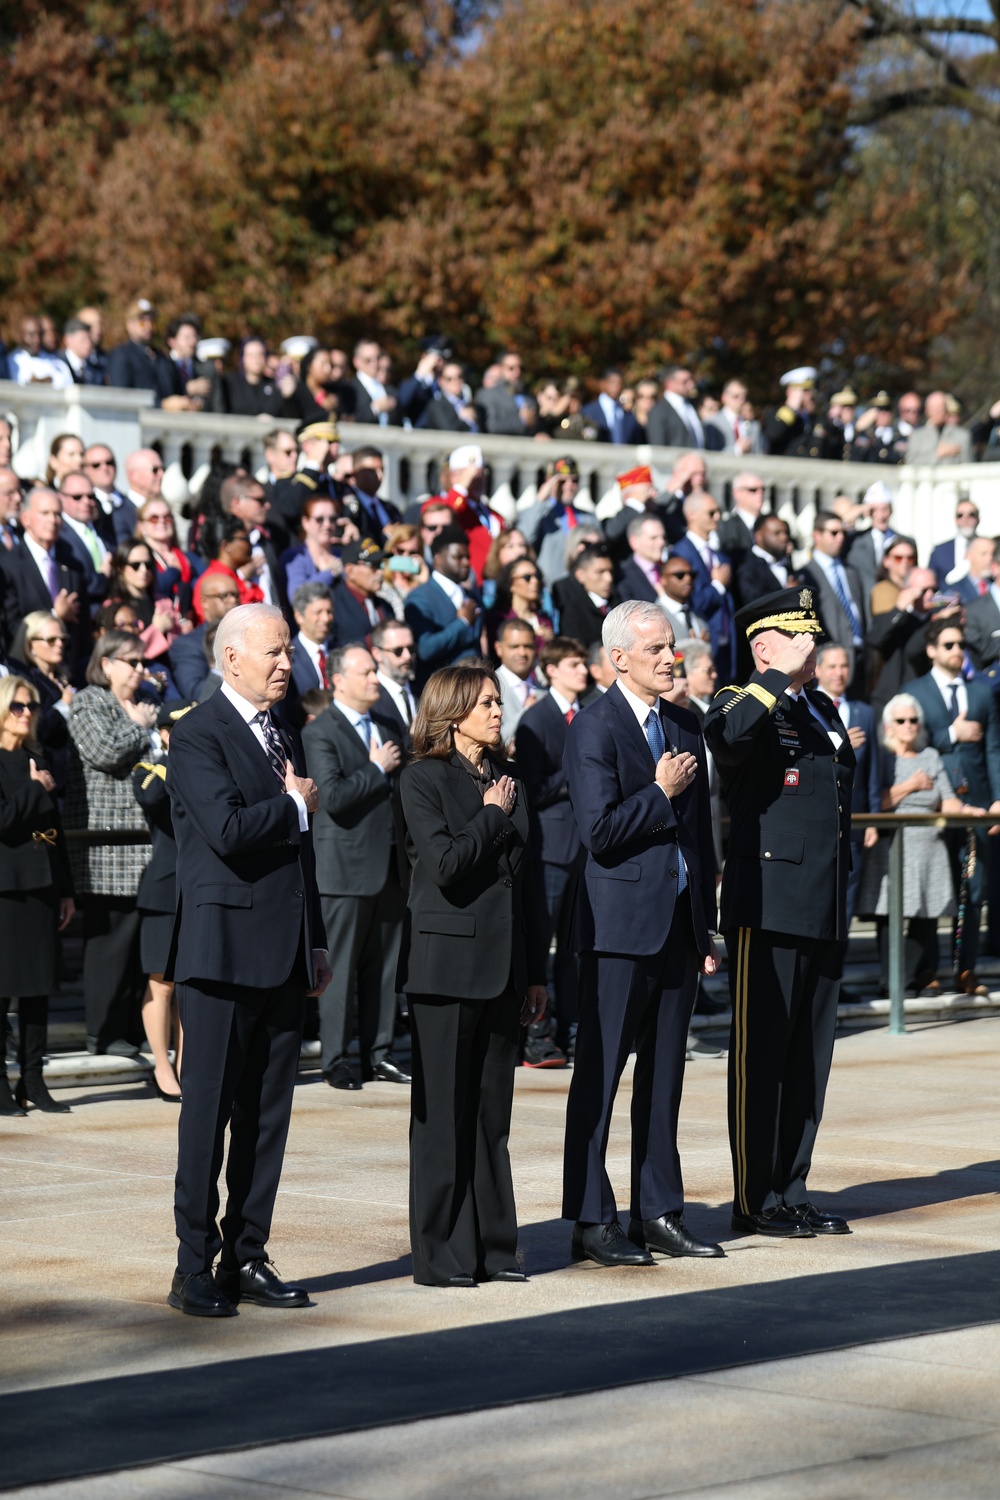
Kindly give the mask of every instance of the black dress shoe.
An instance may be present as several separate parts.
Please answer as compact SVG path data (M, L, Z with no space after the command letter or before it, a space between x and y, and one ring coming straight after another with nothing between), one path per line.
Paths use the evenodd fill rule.
M451 1277L442 1279L432 1278L420 1278L413 1276L414 1283L422 1286L452 1288L467 1288L474 1287L478 1284L470 1274L457 1274Z
M846 1220L841 1217L821 1211L808 1202L792 1207L790 1211L796 1214L800 1220L815 1234L848 1234L852 1232Z
M326 1081L331 1087L346 1090L360 1090L362 1085L348 1062L340 1061L333 1064L329 1071L323 1074Z
M237 1271L223 1269L220 1264L215 1273L215 1286L233 1305L241 1301L269 1308L294 1308L308 1306L308 1294L304 1288L283 1283L267 1260L256 1260L247 1263Z
M42 1112L51 1113L71 1113L69 1104L57 1100L50 1094L41 1077L36 1075L28 1078L22 1076L15 1090L15 1101L25 1113L29 1103Z
M204 1317L230 1317L236 1315L236 1309L229 1300L218 1288L209 1270L201 1273L185 1275L179 1272L175 1272L167 1300L170 1306L189 1315Z
M573 1261L591 1259L601 1265L610 1267L625 1266L652 1266L656 1263L645 1249L632 1244L623 1231L620 1222L616 1219L607 1224L586 1224L579 1221L574 1225L571 1242L571 1256Z
M724 1251L719 1244L700 1241L690 1234L683 1222L680 1212L664 1215L652 1221L642 1221L632 1217L629 1224L628 1237L633 1244L674 1257L724 1257Z
M791 1238L813 1237L813 1231L796 1212L783 1206L761 1211L755 1214L742 1214L734 1211L732 1215L732 1227L734 1231L749 1234L759 1234L772 1237Z
M384 1058L373 1067L372 1074L374 1080L407 1085L411 1084L411 1076L400 1068L395 1062L388 1058Z
M491 1281L523 1283L528 1281L528 1276L516 1267L506 1267L492 1274L488 1279Z

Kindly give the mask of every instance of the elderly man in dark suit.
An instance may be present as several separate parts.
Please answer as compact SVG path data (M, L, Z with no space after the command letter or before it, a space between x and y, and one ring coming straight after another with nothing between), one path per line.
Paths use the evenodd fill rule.
M572 721L563 762L571 803L587 857L577 905L575 939L581 955L580 1013L574 1073L568 1100L564 1165L563 1216L574 1220L572 1254L608 1265L651 1265L650 1249L673 1256L720 1256L721 1248L696 1240L683 1223L683 1189L676 1137L687 1037L699 972L714 973L719 962L711 933L716 927L715 877L707 769L700 729L694 715L662 700L673 681L674 639L661 610L649 602L630 601L617 607L604 624L604 643L618 676L614 687ZM631 1219L628 1238L621 1229L605 1158L617 1085L633 1047L636 1051L632 1101Z
M926 652L931 670L908 684L907 689L923 710L929 744L939 751L954 792L971 805L1000 814L1000 715L992 688L984 682L965 679L962 672L966 646L963 625L947 618L933 621L926 630ZM986 986L980 984L975 971L978 952L981 909L992 842L984 829L976 828L977 865L970 876L961 947L960 987L967 994L986 994ZM968 838L966 830L954 829L946 833L957 889Z
M395 774L404 761L402 740L390 722L375 711L380 692L375 661L362 644L338 648L330 655L329 670L334 696L332 706L304 728L303 737L308 772L318 785L319 805L315 829L317 877L332 965L332 982L319 1003L323 1076L333 1089L356 1090L371 1080L409 1084L410 1078L391 1058L396 1006L395 981L406 898L402 839L397 829ZM348 1059L355 992L357 1000L362 1077L360 1081Z
M266 1253L292 1104L307 994L321 995L330 979L309 822L318 805L317 787L304 773L301 745L277 727L272 711L285 695L291 675L290 632L278 608L266 605L246 605L230 612L218 626L214 650L223 681L219 691L180 720L172 732L167 781L177 848L178 913L164 978L173 980L185 1036L175 1198L178 1263L168 1300L179 1311L198 1316L230 1316L241 1299L267 1307L304 1307L308 1294L279 1280ZM229 1127L226 1213L218 1224L218 1181ZM214 1280L211 1266L221 1250Z
M31 489L22 505L19 517L23 533L20 542L10 550L0 549L0 591L3 597L4 626L8 645L12 644L21 620L29 613L40 610L54 613L66 627L70 640L65 660L71 670L82 661L90 646L88 599L84 572L74 553L61 537L62 511L60 499L55 491L40 485Z

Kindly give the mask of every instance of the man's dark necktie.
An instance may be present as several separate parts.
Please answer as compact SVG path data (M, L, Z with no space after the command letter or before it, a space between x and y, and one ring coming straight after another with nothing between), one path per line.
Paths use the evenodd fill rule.
M268 712L260 712L255 717L256 721L262 730L267 757L276 776L283 788L285 784L286 755L281 741Z
M948 707L949 721L949 725L955 722L959 716L958 695L958 684L954 682L948 685L948 692L950 696L950 701Z

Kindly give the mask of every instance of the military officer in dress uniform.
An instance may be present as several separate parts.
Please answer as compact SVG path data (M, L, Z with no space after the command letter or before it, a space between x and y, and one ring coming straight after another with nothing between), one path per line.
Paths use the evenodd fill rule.
M781 384L785 389L785 401L764 423L763 434L769 454L794 457L831 458L842 458L842 443L831 442L826 426L815 418L815 381L818 373L814 367L798 367L781 377Z
M850 1232L845 1221L812 1206L805 1187L831 1063L846 934L846 890L851 857L850 820L855 758L847 733L830 698L810 688L821 627L808 587L773 592L748 604L736 614L738 686L722 687L709 707L704 724L704 739L715 761L731 816L729 855L723 876L720 929L726 940L733 1018L729 1057L729 1124L735 1188L732 1224L735 1230L787 1238Z
M328 464L336 454L339 437L338 429L332 421L316 421L299 426L296 435L305 461L294 474L275 483L271 495L272 505L282 518L293 530L297 528L304 504L310 498L320 497L333 499L343 514L346 486L333 479L328 470Z
M887 391L879 391L868 404L868 410L856 425L849 456L851 461L895 465L904 461L906 453L906 437L898 431L893 421L892 400Z

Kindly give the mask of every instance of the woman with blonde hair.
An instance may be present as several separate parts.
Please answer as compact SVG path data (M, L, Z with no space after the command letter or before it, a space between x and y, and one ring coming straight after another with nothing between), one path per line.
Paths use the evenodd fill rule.
M430 571L424 558L420 527L400 522L390 524L385 530L385 560L382 567L383 583L378 596L392 609L394 617L401 623L404 619L405 600L414 589L429 581Z
M427 681L413 728L414 758L400 774L400 789L411 867L408 932L400 959L398 986L407 993L413 1038L410 1146L410 1227L414 1280L421 1285L470 1288L478 1280L525 1281L517 1262L517 1222L507 1144L520 1025L539 1019L545 1008L545 945L540 939L528 840L528 811L519 774L505 767L501 745L501 702L497 678L482 664L471 663L438 670Z
M896 812L978 812L956 797L938 751L929 745L922 707L911 695L901 692L888 701L882 715L882 810ZM955 912L955 897L948 852L941 829L914 826L894 835L903 837L903 911L908 920L904 962L907 988L912 992L940 993L931 958L939 918ZM888 838L883 837L867 852L858 901L858 911L875 915L882 972L882 992L887 993L887 941L889 901Z
M13 1094L7 1081L4 1048L0 1048L0 1115L24 1114L28 1103L45 1112L65 1112L68 1106L55 1102L45 1086L42 1071L47 1035L48 997L57 984L58 933L69 924L74 908L68 862L54 791L56 786L43 760L35 734L39 705L38 691L26 679L13 674L0 680L0 1038L5 1036L7 1015L12 999L18 996L19 1018L18 1058L21 1076Z

